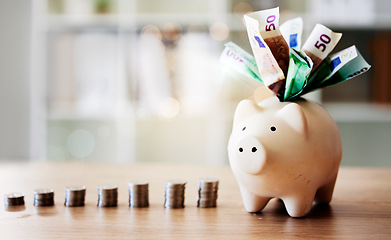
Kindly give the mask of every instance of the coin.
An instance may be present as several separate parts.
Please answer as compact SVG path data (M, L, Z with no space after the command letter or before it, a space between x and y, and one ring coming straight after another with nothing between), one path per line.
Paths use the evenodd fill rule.
M6 206L18 206L23 205L25 204L24 199L24 195L22 193L14 192L12 193L5 194L4 198L4 202Z
M34 190L34 206L53 206L54 204L54 191L53 189L41 188L43 189L38 189Z
M66 188L65 195L65 201L64 205L70 207L80 206L84 206L85 202L85 198L86 190L85 186L70 186Z
M112 207L117 206L118 202L118 186L116 185L100 185L102 186L98 186L98 201L97 206L102 207Z
M185 189L186 181L182 180L173 180L166 182L165 189L165 200L164 207L167 208L184 208L184 202L185 198L184 193L185 195Z
M199 179L199 198L197 202L197 206L203 208L217 207L217 194L219 182L219 180L214 178L201 178L203 179Z
M148 207L149 205L149 183L146 181L134 181L128 183L129 191L129 206L131 207L135 207L139 208Z

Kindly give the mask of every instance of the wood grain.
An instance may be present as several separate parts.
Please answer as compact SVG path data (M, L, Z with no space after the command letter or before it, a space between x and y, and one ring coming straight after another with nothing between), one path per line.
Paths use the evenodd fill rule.
M37 162L35 163L1 163L0 168L0 194L19 191L25 194L25 209L13 212L5 210L2 196L0 203L0 239L391 239L391 169L341 168L331 206L314 205L308 217L295 219L288 216L282 202L273 199L263 212L258 214L247 213L243 207L238 187L229 167L183 166L145 164L141 165L124 165L70 162L57 163L49 162ZM204 209L195 207L198 197L198 179L203 177L215 177L220 179L217 208ZM187 179L185 209L164 209L164 183L170 179ZM141 209L129 208L127 182L139 179L144 179L150 181L150 207ZM97 185L114 183L119 185L119 206L111 208L97 208ZM87 187L86 207L64 207L65 189L67 185L83 184ZM33 207L33 189L47 187L55 189L55 207Z

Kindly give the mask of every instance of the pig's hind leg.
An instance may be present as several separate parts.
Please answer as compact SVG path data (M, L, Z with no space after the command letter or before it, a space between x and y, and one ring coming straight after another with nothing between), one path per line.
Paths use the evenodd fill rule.
M245 209L249 212L259 212L264 209L264 208L270 200L272 198L263 197L255 194L242 187L240 189Z
M306 216L309 212L312 206L314 199L316 189L312 190L313 189L304 189L306 190L297 193L293 195L289 196L282 197L285 207L288 213L291 217L302 217Z
M317 190L317 192L315 196L315 201L318 203L323 203L327 204L331 201L335 184L337 176L337 175L334 177L328 182Z

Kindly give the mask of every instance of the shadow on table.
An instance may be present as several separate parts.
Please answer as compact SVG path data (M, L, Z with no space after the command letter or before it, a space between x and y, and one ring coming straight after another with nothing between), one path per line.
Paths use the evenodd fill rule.
M54 216L58 214L58 208L57 210L56 206L37 206L36 205L35 210L37 214L38 215L44 217L49 217Z
M281 217L285 216L291 218L288 213L282 200L279 199L275 199L270 201L266 207L261 213L256 213L265 217L268 216L274 215L275 216ZM314 204L311 209L309 213L306 217L294 218L295 219L308 219L323 218L332 218L333 216L332 205L328 204Z

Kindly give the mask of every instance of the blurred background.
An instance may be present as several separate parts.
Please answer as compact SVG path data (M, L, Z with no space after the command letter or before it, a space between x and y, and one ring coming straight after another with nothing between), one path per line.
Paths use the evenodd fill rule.
M228 165L226 145L231 131L233 114L238 101L254 96L255 83L223 67L218 60L226 42L231 41L251 52L242 16L249 12L280 6L280 24L289 19L301 16L304 22L303 42L317 22L344 34L334 52L341 50L354 44L372 67L370 71L349 81L311 94L310 98L325 105L340 127L344 151L342 165L355 166L391 166L391 2L387 0L212 0L0 0L0 157L1 161L14 160L89 161L126 163L141 162L195 163L209 165Z

